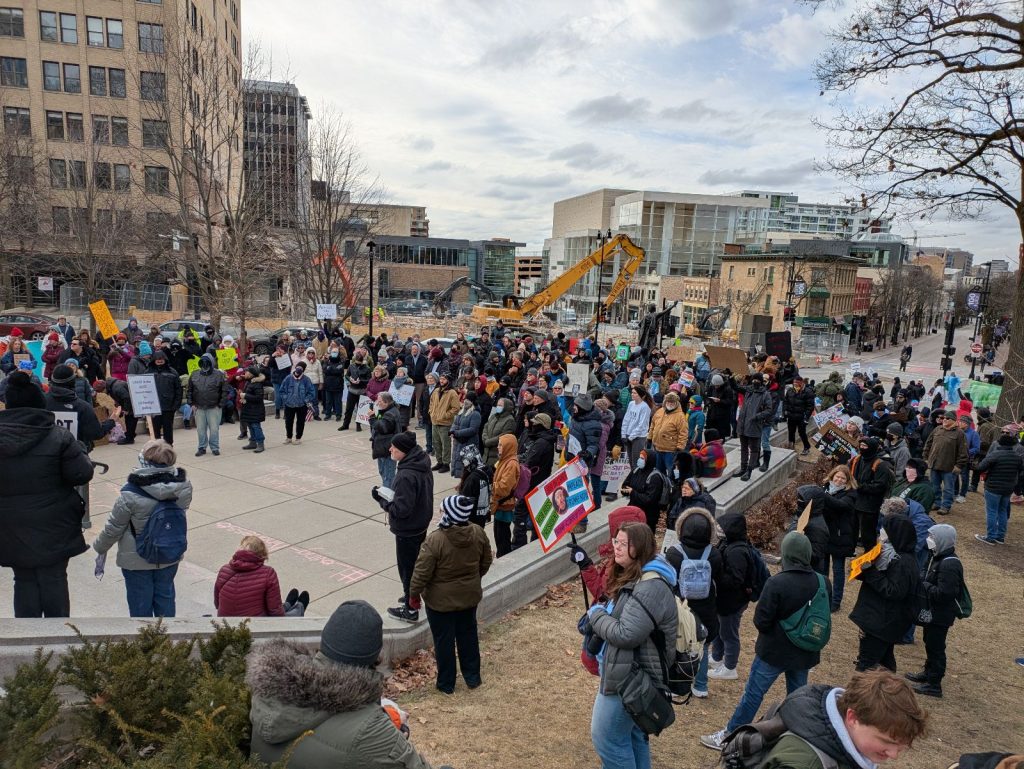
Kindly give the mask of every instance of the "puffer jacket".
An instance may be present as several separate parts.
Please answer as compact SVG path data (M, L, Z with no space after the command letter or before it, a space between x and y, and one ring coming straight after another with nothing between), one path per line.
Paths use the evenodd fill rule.
M516 426L514 413L508 409L499 414L492 408L491 416L481 430L481 436L482 454L484 463L492 467L496 464L498 456L498 441L501 435L512 433Z
M53 370L58 364L61 356L66 348L59 342L47 343L42 354L42 359L44 363L43 377L47 380L51 377Z
M375 459L386 458L390 456L389 450L392 438L402 430L399 408L393 404L386 409L377 412L370 422L371 442L371 457Z
M932 625L943 627L951 627L955 621L956 602L960 597L964 579L962 563L955 553L955 535L947 531L953 528L946 525L933 527L930 532L936 542L936 550L927 567L927 571L921 585L922 598L932 614Z
M230 562L221 567L216 579L214 589L214 604L220 617L284 616L285 612L281 599L280 585L276 571L265 563L264 559L250 550L239 549L234 554Z
M131 346L127 344L123 345L112 345L108 353L107 358L111 378L126 381L129 365L135 354Z
M199 368L189 376L188 385L188 401L193 407L201 409L223 408L227 404L228 392L227 380L224 373L216 369L212 356L204 355L214 365L207 372Z
M43 409L27 408L0 409L0 487L5 491L0 497L0 566L18 568L35 568L53 565L87 551L82 532L82 522L87 509L75 486L88 484L93 476L93 467L81 444L68 431L56 426L53 413Z
M329 393L339 393L343 392L345 383L345 377L346 361L340 357L334 358L328 357L323 365L324 385L324 390Z
M828 528L828 543L826 547L826 554L845 558L853 556L857 538L857 522L855 509L856 491L849 489L844 489L834 494L824 493L821 500L822 512Z
M810 417L814 409L814 392L805 386L798 392L795 387L791 386L785 390L782 401L784 418L806 422Z
M648 436L652 443L655 450L661 452L681 451L686 447L688 436L688 416L681 406L677 406L672 412L668 411L663 407L653 415Z
M737 420L737 430L740 435L746 437L760 437L764 426L771 422L774 412L774 402L770 393L761 385L753 385L745 389L743 402L739 410Z
M749 603L756 570L752 546L747 538L746 517L740 513L727 513L718 521L725 537L717 544L722 560L722 572L717 584L716 608L719 615L729 615L745 609Z
M347 382L350 394L355 395L361 395L365 393L368 384L371 377L371 368L364 362L359 362L354 360L348 365L347 378Z
M815 393L822 401L821 407L823 411L838 403L838 397L844 393L841 375L837 372L832 372L827 380L818 384L815 389Z
M391 381L386 375L380 378L372 376L367 384L365 393L371 400L376 399L377 395L382 392L386 392L390 389Z
M1014 489L1024 468L1024 464L1014 450L1014 446L1004 446L997 443L993 450L981 461L978 467L978 472L987 472L983 490L1003 496L1010 495Z
M664 646L661 651L667 666L674 664L678 621L677 606L675 598L676 572L663 557L657 556L642 567L642 575L639 580L620 589L608 613L606 605L597 603L591 609L589 619L596 635L605 641L600 657L600 693L608 695L617 695L635 659L647 673L655 686L664 689L664 675L660 655L652 636L655 629L660 629L664 635Z
M315 357L313 361L309 360L308 356L304 356L303 360L306 365L305 374L310 380L315 388L324 383L324 377L323 368L319 359Z
M255 647L246 663L246 682L252 693L250 716L252 727L250 755L268 765L280 761L290 752L288 769L430 769L430 764L418 754L410 740L396 727L381 706L385 677L375 670L336 663L296 642L277 638Z
M916 556L916 532L910 520L904 516L894 515L886 518L883 523L895 555L884 570L872 566L863 570L857 578L863 582L850 618L863 632L889 643L894 643L903 637L913 620L913 613L919 577Z
M570 438L575 438L579 445L578 456L582 457L586 463L588 468L595 468L598 455L602 447L601 441L603 429L600 412L594 408L588 411L578 413L573 418L569 432ZM567 441L566 460L576 457L569 450Z
M601 422L601 428L600 447L595 461L593 465L594 472L599 473L603 473L603 469L607 460L608 450L611 445L610 438L615 422L615 413L610 409L602 411L595 409L599 415Z
M454 419L451 428L451 434L454 440L451 459L452 475L460 478L462 471L461 450L469 445L479 446L479 441L481 422L481 415L479 410L474 407L467 411L461 408Z
M477 606L482 599L482 578L490 568L493 558L489 540L482 526L467 524L438 529L429 534L421 547L410 583L410 594L422 596L424 604L432 610L442 612L460 611Z
M858 769L861 764L846 751L844 745L853 743L839 715L834 721L830 716L828 702L834 703L841 690L826 685L815 684L802 687L787 697L782 704L779 713L792 735L784 735L772 748L762 765L762 769L821 769L823 763L811 745L834 759L840 769Z
M142 495L123 488L115 503L106 524L92 545L97 553L106 553L116 542L118 546L116 561L118 568L130 570L152 570L173 564L151 564L138 555L132 528L138 533L142 532L149 518L159 501L174 500L182 509L187 510L192 500L193 489L183 468L165 467L148 467L133 470L128 477L128 482L139 486L146 494Z
M264 385L266 378L262 373L247 381L243 391L244 397L240 412L240 420L245 423L262 423L266 417L266 409L264 401Z

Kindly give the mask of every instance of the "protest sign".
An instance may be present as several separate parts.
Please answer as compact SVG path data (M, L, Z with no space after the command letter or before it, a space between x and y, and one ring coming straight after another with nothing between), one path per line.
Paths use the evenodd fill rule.
M581 520L593 509L594 505L586 475L586 464L577 458L563 467L528 493L526 497L526 503L543 551L547 553Z
M618 494L624 479L628 476L630 469L627 461L623 457L616 461L611 459L610 453L605 462L601 475L602 481L606 482L606 486L604 492L610 494Z
M846 464L855 456L859 454L858 447L848 438L846 433L831 422L827 422L819 428L819 432L814 439L820 451L827 456L842 464Z
M278 369L281 370L285 370L291 368L292 364L291 356L287 353L284 353L276 357L272 358L275 362Z
M737 348L713 346L705 346L705 352L714 368L721 369L728 369L738 377L746 376L748 372L748 367L746 355L743 351Z
M770 356L776 356L782 361L787 361L792 355L792 337L790 331L780 331L778 332L766 332L765 337L765 352Z
M813 502L808 502L798 519L796 529L797 532L804 533L810 518Z
M225 371L238 367L237 350L232 347L217 350L217 358L218 368Z
M95 302L89 303L89 308L96 322L98 331L107 339L114 339L119 332L119 328L113 318L105 301L101 299Z
M194 356L188 360L186 364L187 372L190 375L199 368L200 357Z
M972 380L969 385L968 391L971 395L975 408L987 407L994 410L997 406L1002 390L1002 386L990 384L990 383Z
M316 316L317 320L326 320L324 319L335 320L337 317L337 304L316 304Z
M41 377L44 368L42 358L43 348L45 344L43 340L26 341L24 344L29 354L23 358L18 355L14 356L18 369L32 372ZM23 364L27 359L28 365Z
M392 396L396 404L403 406L409 406L414 395L415 387L413 384L407 384L398 388L392 383L388 391Z
M843 405L837 403L829 408L814 414L813 419L815 424L820 430L826 423L831 422L838 427L844 427L850 418L843 410Z
M361 395L357 406L355 418L357 423L369 425L371 419L373 402L367 395Z
M73 437L78 438L78 414L74 411L57 411L52 413L54 413L55 419L55 423L59 426L63 427L71 433Z
M132 411L135 417L144 416L159 415L161 411L154 374L128 374L127 381L131 397Z
M692 388L695 380L695 376L693 372L688 370L685 370L680 373L679 380L682 385L687 388Z
M862 573L864 565L877 559L881 553L882 544L879 541L872 549L860 556L852 560L850 566L850 575L847 581L851 582Z
M670 346L666 350L666 356L668 360L675 362L689 361L694 362L699 352L694 347L678 344Z
M567 393L574 396L587 393L589 378L591 370L589 364L573 363L569 363L566 368L567 374L569 378L569 382L565 389Z
M621 361L628 360L630 353L630 347L625 344L619 344L616 349L616 356L617 360Z

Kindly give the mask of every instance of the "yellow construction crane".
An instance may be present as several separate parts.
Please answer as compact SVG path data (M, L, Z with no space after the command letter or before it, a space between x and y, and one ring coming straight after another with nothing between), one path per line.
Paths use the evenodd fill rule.
M555 302L594 267L601 265L618 251L623 252L627 257L608 295L598 308L597 313L609 307L625 290L644 258L645 252L625 235L618 234L531 296L521 300L513 295L506 295L501 303L482 303L474 306L471 317L478 325L490 325L500 320L510 328L521 327L538 313Z

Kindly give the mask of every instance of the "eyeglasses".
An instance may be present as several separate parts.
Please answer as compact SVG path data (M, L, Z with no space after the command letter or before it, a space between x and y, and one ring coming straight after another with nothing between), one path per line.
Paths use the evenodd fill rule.
M629 543L628 540L623 541L618 539L613 539L611 543L614 548L618 549L627 548Z

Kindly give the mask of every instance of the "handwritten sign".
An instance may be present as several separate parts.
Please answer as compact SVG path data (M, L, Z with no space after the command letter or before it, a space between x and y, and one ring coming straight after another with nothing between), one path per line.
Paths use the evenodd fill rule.
M337 317L337 304L316 304L316 316L317 320L326 320L324 319L335 320Z
M611 459L610 454L606 459L601 475L601 479L606 482L605 493L612 494L618 494L621 488L622 483L629 473L630 469L628 463L624 458L617 461Z
M217 358L218 368L225 371L238 367L237 350L232 347L217 350Z
M159 415L161 410L154 374L131 375L130 373L127 377L132 406L132 413L136 416Z
M591 368L588 364L580 363L571 363L567 365L566 370L569 380L569 387L566 388L573 396L586 393L588 387Z
M745 376L748 372L748 366L745 353L738 348L714 346L705 346L705 352L711 362L712 366L719 369L729 369L736 377Z
M372 413L373 400L365 395L361 395L356 411L355 418L357 423L368 425L370 424Z
M694 361L699 353L692 347L678 344L670 346L666 349L666 358L671 361L675 362L690 361Z
M190 375L196 371L199 367L200 358L198 356L194 356L186 362L187 373Z
M119 332L119 328L113 318L105 301L101 299L88 305L91 313L96 321L98 331L107 339L114 339Z
M413 384L407 384L398 388L392 383L388 391L392 396L396 404L403 406L409 406L414 395L415 387Z
M820 429L826 424L830 422L836 426L842 428L848 422L849 416L843 411L843 404L838 403L829 408L814 414L813 419L816 426Z
M74 411L54 411L56 425L66 428L77 440L78 436L78 414Z
M281 370L286 370L292 367L292 360L290 355L286 353L282 353L281 355L273 358L278 369Z
M586 465L578 458L563 467L528 493L526 497L526 503L543 551L547 553L565 536L595 507L586 477Z
M881 553L882 544L879 541L873 548L862 555L852 560L850 567L850 574L848 581L852 582L858 576L862 573L864 565L877 559Z

